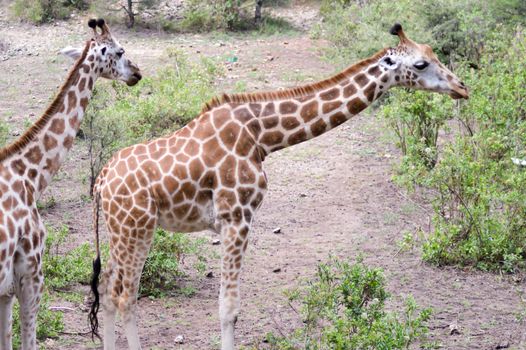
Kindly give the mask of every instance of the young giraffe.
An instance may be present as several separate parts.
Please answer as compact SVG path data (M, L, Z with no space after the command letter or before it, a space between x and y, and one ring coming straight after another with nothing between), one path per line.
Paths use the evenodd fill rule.
M22 350L37 349L36 338L36 317L43 288L43 277L41 263L46 234L45 227L38 213L36 202L59 169L76 136L96 80L100 76L111 79L120 79L133 86L142 78L138 67L123 57L124 50L111 36L108 28L102 19L97 20L91 19L88 24L94 31L93 39L87 41L83 50L69 48L62 50L64 54L77 59L60 91L40 119L15 142L0 150L0 202L2 206L0 213L0 350L11 350L12 306L15 295L20 302L20 310ZM97 25L102 33L97 33Z
M234 349L234 327L239 309L239 277L251 222L267 190L267 180L262 165L264 159L271 152L314 138L343 123L364 109L392 86L403 86L449 94L453 98L468 98L468 92L463 83L438 60L429 46L417 44L406 37L398 23L391 30L391 34L398 35L400 42L397 47L384 49L329 79L313 84L278 92L226 95L207 104L199 117L170 136L126 148L115 154L99 175L95 185L96 199L94 207L95 227L98 251L98 209L101 202L109 233L110 245L110 258L101 280L100 291L104 308L104 349L115 349L115 314L118 309L121 314L130 349L140 349L135 312L137 291L142 269L149 250L155 228L159 226L167 230L189 232L206 229L220 233L223 249L219 303L223 350ZM91 318L94 334L97 330L98 290L97 285L100 268L100 254L94 262L95 271L92 285L95 301L92 306Z

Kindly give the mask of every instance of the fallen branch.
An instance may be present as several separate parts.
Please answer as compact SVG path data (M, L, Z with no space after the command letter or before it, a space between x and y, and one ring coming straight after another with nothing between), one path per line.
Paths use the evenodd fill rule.
M48 310L53 311L65 311L70 312L77 311L73 308L62 306L52 306L48 308L50 309Z

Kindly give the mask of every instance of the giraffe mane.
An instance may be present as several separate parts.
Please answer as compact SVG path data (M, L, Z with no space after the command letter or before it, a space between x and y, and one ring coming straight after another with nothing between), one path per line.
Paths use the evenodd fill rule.
M203 106L201 113L205 113L217 107L227 103L246 103L261 102L302 97L310 95L339 83L348 77L356 73L365 67L378 60L386 54L390 48L384 48L368 58L360 61L352 65L341 72L327 79L317 82L300 86L277 91L273 91L250 93L244 93L228 94L224 93L220 96L215 96Z
M66 79L56 96L40 118L16 140L10 144L0 149L0 161L4 161L14 154L20 151L31 142L34 138L47 124L53 115L59 110L63 103L67 90L74 82L78 75L78 71L86 57L90 47L90 41L87 41L84 49L81 55L70 70Z

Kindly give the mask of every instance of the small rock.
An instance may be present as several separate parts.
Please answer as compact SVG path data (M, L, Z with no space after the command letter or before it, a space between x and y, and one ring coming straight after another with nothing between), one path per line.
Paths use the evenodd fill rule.
M278 234L282 233L281 230L281 229L282 228L278 227L276 228L272 231L274 234Z
M459 328L457 324L454 323L449 325L450 335L456 335L460 334Z
M506 349L510 347L510 345L509 341L503 341L499 343L495 348L496 349Z
M302 198L308 197L307 196L307 195L303 193L302 192L299 196Z
M220 245L221 241L218 239L216 239L212 241L212 245Z
M206 276L208 278L213 278L214 276L213 272L211 271L207 273Z
M184 337L183 335L180 335L176 336L176 337L174 341L177 344L183 344L184 342Z
M274 274L275 273L277 273L281 272L281 268L277 268L273 269Z
M288 42L286 41L283 42L284 45L288 45Z

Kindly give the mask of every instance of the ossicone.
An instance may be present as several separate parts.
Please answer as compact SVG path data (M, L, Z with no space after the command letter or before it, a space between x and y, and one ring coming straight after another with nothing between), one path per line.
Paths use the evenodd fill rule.
M102 29L105 24L105 20L101 18L100 18L96 21L96 25L100 28Z
M389 32L390 32L391 35L395 35L398 36L400 32L404 32L403 31L402 27L400 23L395 23L391 28Z
M402 25L399 23L395 23L391 28L389 32L391 35L395 35L399 37L401 43L406 44L411 44L412 42L411 40L407 38L402 28Z
M97 24L97 20L93 18L88 21L88 26L93 29L95 29L95 28Z

